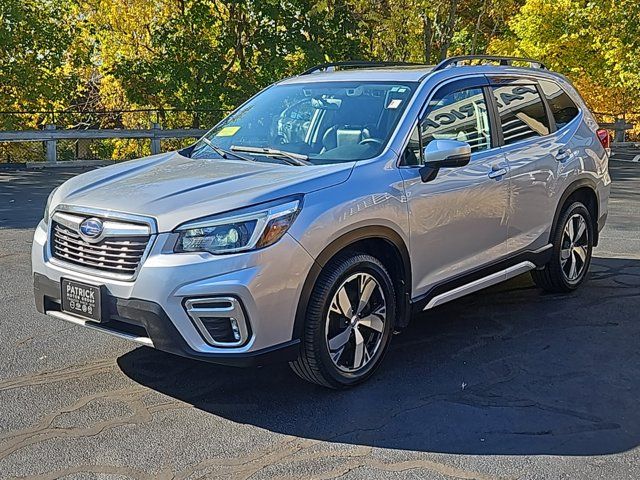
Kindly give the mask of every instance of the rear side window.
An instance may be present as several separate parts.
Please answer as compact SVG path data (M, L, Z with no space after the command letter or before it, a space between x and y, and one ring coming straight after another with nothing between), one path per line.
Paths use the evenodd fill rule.
M505 144L509 145L529 138L543 136L550 133L549 122L544 104L535 85L510 85L506 86L493 87L493 92L496 99Z
M554 82L544 80L540 80L540 85L549 105L557 127L559 129L566 125L578 115L578 108L568 95L559 85Z

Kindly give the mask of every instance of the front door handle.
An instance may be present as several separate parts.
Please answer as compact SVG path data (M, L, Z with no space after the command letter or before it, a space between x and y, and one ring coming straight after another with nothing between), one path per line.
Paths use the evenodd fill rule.
M495 169L491 170L488 174L488 177L492 179L498 179L502 177L508 173L507 169L503 167L504 168Z

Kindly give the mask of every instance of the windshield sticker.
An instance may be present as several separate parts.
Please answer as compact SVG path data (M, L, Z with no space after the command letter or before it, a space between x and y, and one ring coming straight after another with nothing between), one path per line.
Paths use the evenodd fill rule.
M401 105L402 101L401 99L392 99L387 106L387 109L396 109Z
M222 128L220 131L215 134L216 137L229 137L235 135L237 132L241 127L239 126L229 126Z

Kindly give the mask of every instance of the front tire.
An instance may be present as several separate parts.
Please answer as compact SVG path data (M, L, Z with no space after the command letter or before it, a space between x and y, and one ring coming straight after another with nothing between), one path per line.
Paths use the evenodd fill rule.
M581 285L586 278L591 259L594 239L594 226L590 211L580 202L574 202L562 212L554 229L552 240L553 246L552 259L540 270L532 270L531 275L536 285L547 291L562 293L573 291Z
M313 289L308 306L300 353L297 359L289 364L294 372L303 379L330 388L343 388L362 382L371 376L382 361L392 335L396 311L396 297L392 280L383 264L376 258L365 254L342 255L331 261L322 271Z

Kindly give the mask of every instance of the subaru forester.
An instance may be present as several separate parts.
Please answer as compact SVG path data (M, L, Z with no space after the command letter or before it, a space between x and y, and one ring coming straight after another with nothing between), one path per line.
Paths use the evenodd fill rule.
M601 129L570 82L535 60L476 56L448 58L436 66L366 62L343 62L320 65L300 75L277 82L248 100L188 148L102 168L71 178L52 193L35 234L32 253L36 306L42 313L189 358L242 367L286 360L301 378L331 388L350 386L367 379L381 363L394 333L402 330L415 314L529 271L538 287L552 292L571 292L587 277L593 248L606 221L610 182L608 171L609 134Z

